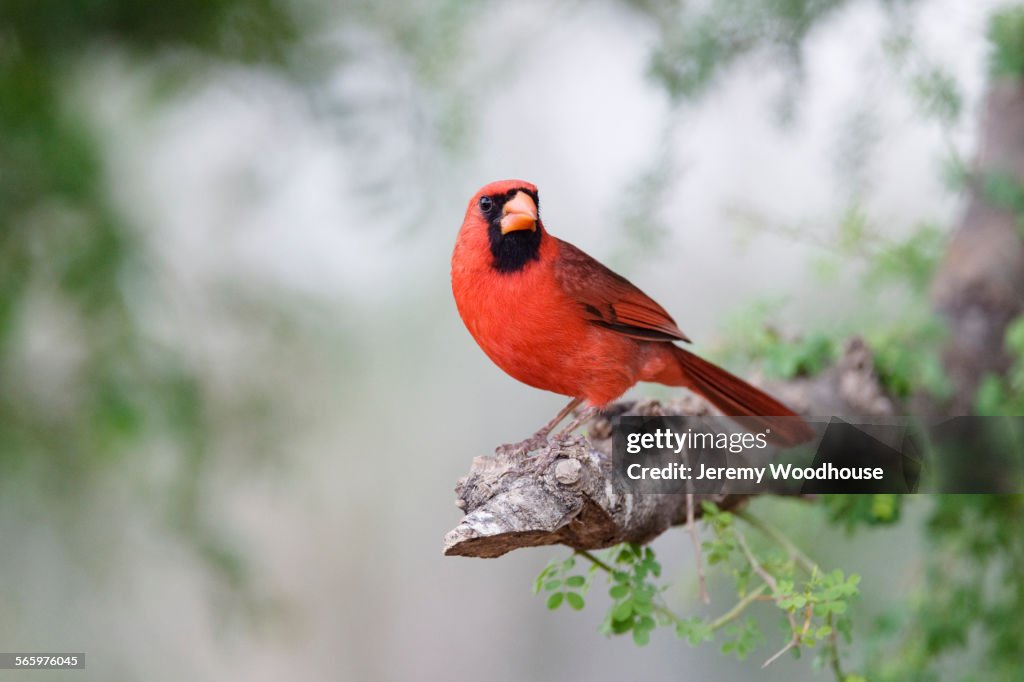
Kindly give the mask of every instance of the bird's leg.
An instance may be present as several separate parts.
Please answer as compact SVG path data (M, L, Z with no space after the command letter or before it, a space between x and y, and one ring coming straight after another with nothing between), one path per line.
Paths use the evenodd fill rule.
M600 410L596 407L590 406L585 409L571 422L554 436L554 440L559 441L564 439L577 429L590 421L599 414Z
M548 434L571 413L582 402L582 398L575 398L565 407L549 422L532 436L520 442L507 444L499 446L496 451L503 454L521 451L525 454L532 451L548 445Z

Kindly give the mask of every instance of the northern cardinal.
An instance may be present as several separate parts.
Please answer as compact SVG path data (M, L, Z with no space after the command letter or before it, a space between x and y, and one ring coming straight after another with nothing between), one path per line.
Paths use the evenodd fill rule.
M771 441L789 446L809 439L814 434L802 419L776 419L772 417L796 417L795 413L762 391L675 344L690 341L667 312L640 289L576 247L547 233L540 218L538 190L533 184L520 180L503 180L486 185L470 199L452 256L452 287L459 314L474 339L491 360L512 377L531 386L572 397L572 401L550 423L517 447L527 450L546 444L548 433L584 400L589 408L562 434L570 431L641 380L694 390L728 416L751 416L757 425L771 430Z

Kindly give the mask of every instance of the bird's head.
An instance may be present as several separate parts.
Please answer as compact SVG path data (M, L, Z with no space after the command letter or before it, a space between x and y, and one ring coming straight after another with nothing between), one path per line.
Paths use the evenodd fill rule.
M533 260L537 260L544 235L543 225L539 216L539 198L536 186L528 182L511 179L491 183L480 189L468 204L464 228L485 231L493 259L492 267L501 272L512 272L520 270Z

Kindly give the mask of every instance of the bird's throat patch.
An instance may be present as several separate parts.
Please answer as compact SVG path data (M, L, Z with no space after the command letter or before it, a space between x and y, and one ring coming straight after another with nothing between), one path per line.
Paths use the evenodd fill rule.
M493 222L489 225L488 232L491 253L493 257L492 266L497 272L508 273L517 272L523 269L530 261L539 260L540 245L543 238L542 230L529 231L523 230L501 235L500 222Z

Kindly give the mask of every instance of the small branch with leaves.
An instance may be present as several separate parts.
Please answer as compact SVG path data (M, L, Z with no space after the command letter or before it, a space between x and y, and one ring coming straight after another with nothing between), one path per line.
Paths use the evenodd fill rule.
M576 610L584 609L586 593L593 587L596 574L605 574L611 603L601 629L609 635L631 634L637 645L644 646L658 627L670 627L677 637L693 645L721 638L723 651L744 660L764 639L759 623L747 613L754 604L769 603L786 615L786 644L763 663L766 667L789 651L798 657L802 648L823 647L823 656L840 681L845 680L840 663L839 634L849 635L848 604L857 597L859 577L836 570L825 574L783 534L747 512L733 513L722 510L709 501L702 504L702 512L706 525L712 528L714 537L703 544L710 564L722 566L734 576L739 601L717 618L681 617L664 601L665 586L657 584L663 570L652 548L629 542L601 553L579 550L565 560L552 562L539 574L534 591L547 594L547 607L554 610L565 604ZM761 534L770 544L764 549L755 548L738 525L738 519ZM585 572L578 572L577 558L585 559L590 565Z

